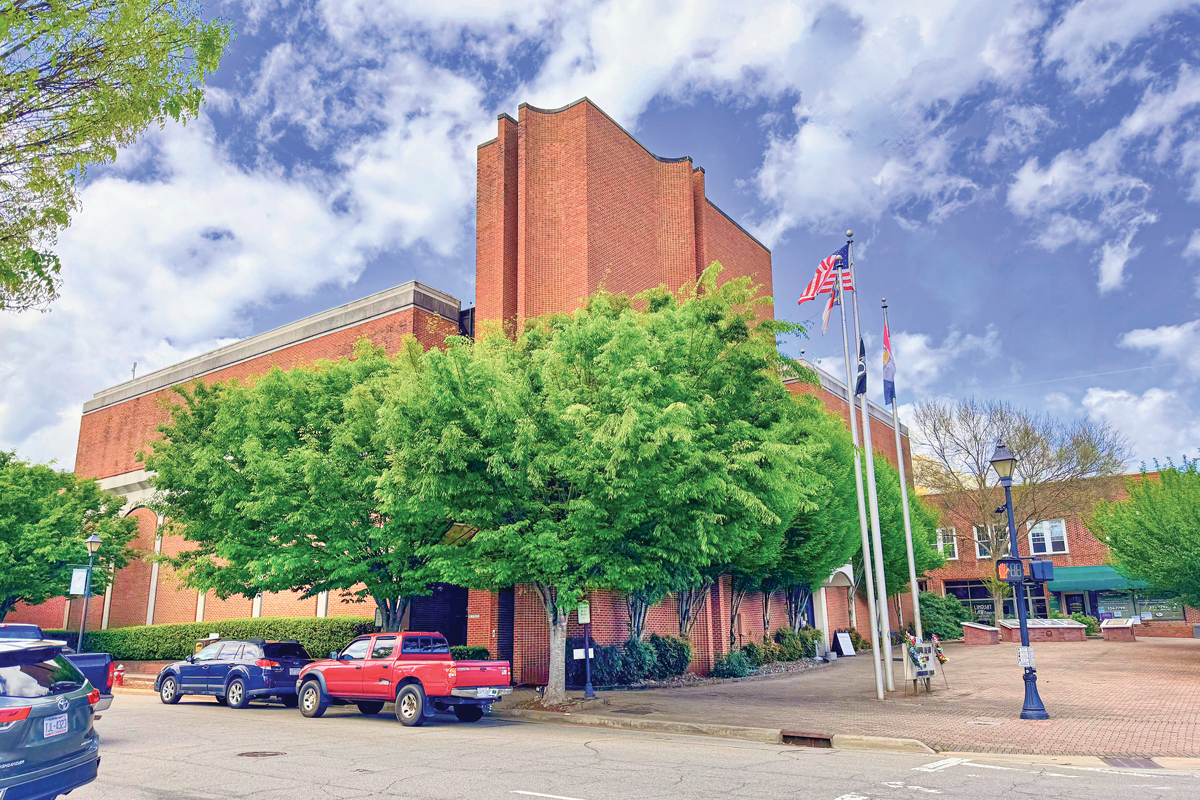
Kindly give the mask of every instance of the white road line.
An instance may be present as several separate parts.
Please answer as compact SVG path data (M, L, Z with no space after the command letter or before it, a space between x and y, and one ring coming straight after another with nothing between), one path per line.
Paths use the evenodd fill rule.
M545 798L552 800L581 800L578 798L572 798L548 794L534 792L515 790L511 790L510 793L521 795Z
M900 781L893 782L884 782L882 785L897 789L909 789L915 791L923 792L931 794L942 794L941 790L934 789L915 785L910 785Z
M845 794L834 799L837 800L869 800L871 799L863 795L853 794Z
M951 767L970 762L970 759L964 758L947 758L914 768L913 771L936 772L947 769Z

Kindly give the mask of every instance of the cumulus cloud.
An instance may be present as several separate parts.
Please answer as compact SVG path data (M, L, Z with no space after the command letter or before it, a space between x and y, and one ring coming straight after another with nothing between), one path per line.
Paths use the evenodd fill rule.
M964 333L956 328L950 329L940 342L935 342L932 336L922 333L892 332L892 346L896 362L898 391L906 397L925 399L933 395L937 387L948 382L963 383L951 373L957 371L968 381L973 381L976 376L970 365L997 359L1001 353L1001 341L999 331L990 324L982 335ZM868 357L868 384L875 401L882 402L882 368L880 358ZM868 337L868 352L877 350L876 341Z
M1181 392L1154 387L1139 394L1130 391L1092 388L1085 393L1082 403L1087 415L1114 425L1128 437L1133 447L1132 467L1140 461L1148 463L1154 459L1177 458L1185 454L1192 456L1200 449L1200 414L1194 404Z
M1182 374L1188 377L1200 379L1200 319L1180 324L1133 330L1124 334L1119 341L1120 347L1149 351L1158 359L1176 362L1180 365Z

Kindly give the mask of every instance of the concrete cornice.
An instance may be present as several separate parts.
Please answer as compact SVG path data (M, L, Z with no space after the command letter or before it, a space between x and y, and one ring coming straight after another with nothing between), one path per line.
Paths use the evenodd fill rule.
M82 406L85 414L175 385L181 384L231 366L302 342L381 317L415 307L440 316L457 325L461 302L456 298L416 281L411 281L401 285L302 319L226 346L98 392Z
M823 388L849 404L850 393L846 385L826 371L805 359L796 359L802 365L817 374ZM892 414L887 410L868 400L868 410L871 417L880 421L890 428L892 424ZM903 436L908 437L910 432L906 425L901 424L901 432ZM793 378L784 380L784 384L797 383L798 379Z

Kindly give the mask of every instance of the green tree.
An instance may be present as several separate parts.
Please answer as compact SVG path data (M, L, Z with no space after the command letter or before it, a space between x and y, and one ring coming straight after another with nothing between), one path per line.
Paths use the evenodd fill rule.
M1151 474L1143 473L1126 479L1127 498L1119 501L1101 500L1086 524L1091 532L1109 547L1112 562L1131 577L1148 582L1157 589L1179 596L1187 605L1200 606L1200 469L1194 460L1179 467L1172 465Z
M113 161L118 148L134 141L149 125L196 118L203 100L203 80L215 71L231 37L229 26L221 20L203 20L198 0L3 0L0 4L0 134L0 301L0 309L20 310L43 305L56 296L60 260L49 250L78 204L77 186L88 164Z
M56 471L52 467L19 460L14 452L0 451L0 622L19 602L35 605L67 593L72 566L87 565L89 556L83 541L95 532L104 543L98 552L92 583L93 592L102 591L109 581L112 570L123 567L131 554L126 545L136 533L136 520L120 517L122 499L100 489L94 480L79 480L72 473Z
M308 597L328 590L373 601L382 614L385 630L397 630L413 596L427 593L436 576L429 564L430 549L447 533L449 521L424 514L425 506L397 507L385 513L375 491L387 464L387 449L376 422L384 397L418 396L423 355L418 341L408 336L395 359L364 341L357 344L353 359L319 362L311 368L274 369L246 386L230 383L177 389L184 402L172 405L170 421L160 428L164 438L146 459L168 528L193 545L167 561L180 572L187 585L225 597L236 594L251 598L261 592L296 591Z
M550 672L544 702L551 705L564 699L567 614L590 590L607 589L625 593L698 575L711 565L732 563L744 549L761 546L765 531L787 519L811 492L799 470L804 447L780 441L775 432L794 404L779 377L792 366L778 354L774 336L794 326L754 318L758 300L748 280L736 279L716 286L717 265L706 272L698 287L677 297L660 290L639 295L640 312L626 299L598 293L577 313L533 320L514 341L497 334L427 354L426 372L433 400L422 431L392 437L396 456L381 489L396 504L435 503L450 517L476 531L466 545L445 547L439 565L451 581L484 589L529 584L540 597L549 625Z

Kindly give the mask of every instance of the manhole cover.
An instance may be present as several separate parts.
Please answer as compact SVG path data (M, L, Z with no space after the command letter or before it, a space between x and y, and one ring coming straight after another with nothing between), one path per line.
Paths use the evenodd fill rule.
M250 751L236 754L238 757L259 758L288 755L284 752L272 751Z
M1101 759L1108 765L1113 767L1146 769L1150 768L1155 769L1162 767L1151 759L1147 758L1125 757L1105 757Z

